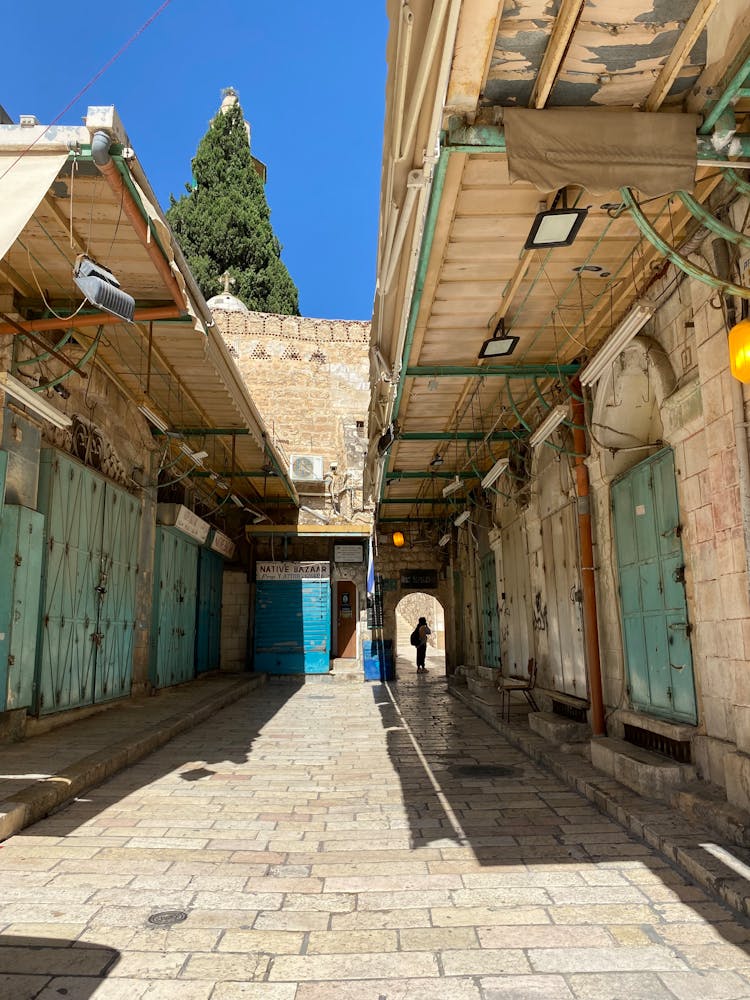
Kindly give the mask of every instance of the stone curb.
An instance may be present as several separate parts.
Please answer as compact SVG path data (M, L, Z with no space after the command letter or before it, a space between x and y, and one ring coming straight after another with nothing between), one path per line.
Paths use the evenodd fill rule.
M239 681L223 691L209 695L185 713L177 713L106 748L88 755L51 776L37 781L8 799L0 801L0 841L4 840L47 815L67 802L132 764L142 759L180 734L194 728L222 708L247 695L267 681L266 674L261 674Z
M520 729L497 719L495 707L477 702L466 690L449 683L449 692L516 747L590 801L604 814L615 820L630 833L657 851L668 861L679 867L687 877L692 879L742 916L750 916L750 881L734 872L726 863L706 851L701 845L708 843L735 856L740 853L733 844L725 848L716 841L716 832L691 822L670 806L660 801L647 799L599 771L578 754L570 753L527 730Z

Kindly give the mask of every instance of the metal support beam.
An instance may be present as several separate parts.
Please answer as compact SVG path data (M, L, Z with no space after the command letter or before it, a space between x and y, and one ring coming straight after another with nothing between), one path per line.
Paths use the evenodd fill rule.
M399 432L397 442L424 441L492 441L515 440L520 436L514 431L475 432L440 432L418 431Z
M234 436L250 435L251 431L247 428L180 428L178 427L165 432L155 429L151 432L156 436L168 434L169 435L180 434L185 437L219 436L219 435Z
M476 479L477 475L473 472L438 472L416 471L398 471L386 472L385 479L387 482L396 481L403 479L436 479L451 480L457 477L464 480Z
M405 498L396 497L380 499L379 503L392 505L407 504L413 505L426 504L450 504L450 498L446 498L438 497L434 498L416 497L407 497Z
M547 376L574 375L580 368L580 364L527 364L523 365L467 366L408 366L405 375L412 377L478 377L501 376L509 378L530 378Z

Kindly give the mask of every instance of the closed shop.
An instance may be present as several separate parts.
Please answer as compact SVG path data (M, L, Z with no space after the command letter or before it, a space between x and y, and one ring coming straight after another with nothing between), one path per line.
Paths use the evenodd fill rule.
M254 667L256 671L274 674L311 674L328 673L330 666L331 609L330 568L329 562L258 562L256 572L255 626L254 631Z

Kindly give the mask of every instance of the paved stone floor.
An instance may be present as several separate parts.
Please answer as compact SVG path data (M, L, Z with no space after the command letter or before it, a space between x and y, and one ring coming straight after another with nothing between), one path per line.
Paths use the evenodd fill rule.
M409 671L395 685L272 682L0 847L0 1000L360 1000L737 1000L750 997L750 929L650 850L529 760L447 693L444 679L435 670L422 678ZM182 922L165 926L148 919L173 910L187 914Z

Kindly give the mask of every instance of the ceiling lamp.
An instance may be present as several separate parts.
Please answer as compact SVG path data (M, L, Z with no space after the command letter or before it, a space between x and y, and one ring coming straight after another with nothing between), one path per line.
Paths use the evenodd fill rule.
M99 308L129 322L133 322L135 305L135 299L120 289L120 283L110 271L97 264L82 253L76 259L73 276L76 285L88 301Z
M498 322L492 337L483 343L478 356L480 359L485 358L506 357L512 354L519 341L517 336L506 335L505 330L505 321L502 317Z
M459 527L465 523L469 519L470 515L469 509L465 510L455 518L454 522L453 522L456 527Z
M463 486L462 480L457 476L443 488L442 493L443 497L447 497L460 490Z
M405 542L405 537L402 531L397 530L392 533L392 540L393 544L396 548L400 548L404 546Z
M158 430L163 433L167 432L168 426L166 422L147 407L141 404L138 408L145 418Z
M6 396L10 396L25 407L30 412L59 428L65 428L71 426L72 422L71 418L59 411L34 391L9 373L0 373L0 385L4 389Z
M529 441L530 446L534 448L548 439L557 427L565 420L567 413L567 407L563 405L559 405L550 411L546 418L530 436Z
M444 547L450 542L451 538L450 533L447 533L442 536L438 542L439 547Z
M750 382L750 319L744 319L730 330L728 341L730 360L730 366L733 377L744 383Z
M444 463L444 459L440 454L436 452L435 456L429 463L431 468L436 469L440 468Z
M509 461L503 458L498 460L491 468L484 477L481 482L482 489L486 490L491 486L508 467Z
M620 323L600 348L595 356L579 373L580 384L587 387L597 381L654 314L656 308L655 303L648 299L639 299L631 310Z
M557 193L550 209L538 213L535 218L523 249L528 250L551 248L572 245L587 215L588 209L567 208L567 189L563 188Z

